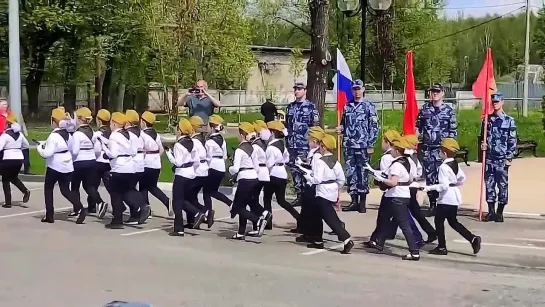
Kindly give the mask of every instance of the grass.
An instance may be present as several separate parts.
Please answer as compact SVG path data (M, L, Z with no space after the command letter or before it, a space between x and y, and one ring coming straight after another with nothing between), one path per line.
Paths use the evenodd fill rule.
M480 118L480 110L460 110L458 114L458 137L460 145L469 148L469 158L476 161L478 150L477 138L480 132L481 121ZM515 112L514 114L517 126L518 135L521 140L533 140L538 142L538 146L537 150L538 156L545 156L545 139L542 122L542 115L538 112L530 112L529 117L525 118L517 118ZM402 125L402 111L394 110L396 111L384 111L384 115L379 112L379 116L383 124L383 130L392 129L400 130ZM45 174L45 162L34 149L30 151L31 166L31 172L35 174ZM41 127L33 127L29 129L29 139L45 140L49 134L50 128L45 125ZM163 168L160 179L162 181L173 181L173 172L167 158L163 156ZM332 111L326 111L324 118L325 125L330 126L336 126L336 113ZM259 113L245 113L240 115L241 121L252 121L263 118ZM229 113L221 113L222 117L228 122L238 123L239 114ZM375 147L375 151L372 157L371 162L376 164L381 155L380 141L378 141ZM231 153L231 148L237 146L238 142L237 138L228 138L226 143L230 155ZM166 123L167 116L159 115L160 124ZM157 125L156 127L157 131L162 132L165 126Z

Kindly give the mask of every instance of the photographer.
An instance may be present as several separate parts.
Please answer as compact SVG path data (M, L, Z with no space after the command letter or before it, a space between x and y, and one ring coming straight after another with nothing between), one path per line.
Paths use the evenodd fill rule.
M195 87L190 89L185 94L181 95L178 101L177 106L183 106L189 108L189 117L194 116L198 116L203 119L204 124L207 125L209 116L213 114L214 107L220 107L220 101L211 96L207 91L208 87L207 82L203 80L196 81Z

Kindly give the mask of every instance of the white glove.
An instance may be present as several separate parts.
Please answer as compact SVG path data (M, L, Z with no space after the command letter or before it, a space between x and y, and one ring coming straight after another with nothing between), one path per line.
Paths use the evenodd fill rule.
M303 163L302 159L299 157L297 157L294 163L296 163L294 164L298 166L301 165Z
M379 175L380 176L374 175L373 177L376 181L380 182L384 182L386 179Z
M375 171L371 166L369 163L365 163L367 164L362 168L369 170L367 171L373 172Z
M417 182L413 182L408 186L411 188L415 188L417 189L421 187L421 185Z

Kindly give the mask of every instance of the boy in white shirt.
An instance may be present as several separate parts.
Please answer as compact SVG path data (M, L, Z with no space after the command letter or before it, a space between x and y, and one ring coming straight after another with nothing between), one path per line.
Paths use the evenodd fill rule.
M456 140L451 138L442 139L440 156L444 160L439 169L438 179L439 183L434 185L421 187L424 192L435 191L439 192L435 217L435 223L438 239L438 246L429 252L430 254L441 255L448 255L445 236L444 224L445 218L451 227L472 244L473 253L476 254L480 251L482 238L473 234L457 220L457 216L458 206L462 204L461 192L459 188L464 182L466 177L462 169L458 167L458 163L455 159L456 153L460 148Z

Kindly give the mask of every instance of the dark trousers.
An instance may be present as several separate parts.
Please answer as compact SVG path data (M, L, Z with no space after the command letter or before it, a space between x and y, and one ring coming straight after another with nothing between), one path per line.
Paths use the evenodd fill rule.
M316 197L314 204L318 210L319 214L321 218L320 223L320 233L319 237L312 238L317 242L322 242L323 226L321 219L325 222L338 237L339 241L343 242L351 237L350 235L342 225L342 223L337 214L334 207L335 203L324 198L320 197Z
M188 201L186 196L187 192L191 189L191 180L181 176L176 175L174 179L172 195L173 209L175 214L174 225L174 232L183 232L184 228L183 213L185 210L188 221L191 216L192 220L199 211L192 203Z
M189 186L188 184L188 189L185 195L186 200L188 201L196 208L201 212L205 213L207 210L198 200L198 195L199 193L206 183L207 177L198 177L198 176L191 180ZM187 220L188 224L193 224L194 216L187 215Z
M410 202L410 198L394 198L384 197L382 207L384 207L381 213L379 209L378 225L378 232L376 242L379 246L383 246L388 235L391 218L399 225L408 244L409 250L412 254L418 254L419 250L409 221L410 217L408 207Z
M253 223L257 223L259 220L259 216L247 210L247 206L251 206L252 202L256 196L254 194L256 190L256 185L259 183L257 179L242 179L237 181L237 188L233 202L233 205L231 209L231 216L233 217L237 215L239 216L239 225L238 234L245 235L247 222L248 220Z
M297 221L297 227L301 232L303 234L309 237L321 236L323 232L323 228L322 219L319 212L318 208L315 203L316 199L315 190L315 186L305 186L303 190L302 199L302 204L300 213L299 218Z
M78 161L73 163L74 167L74 171L71 178L71 184L70 188L72 193L74 196L75 203L73 208L74 212L80 211L84 206L81 201L80 196L80 188L83 184L83 187L88 196L94 204L101 202L101 198L98 192L96 184L98 174L97 173L97 162L94 160L90 160L86 161ZM89 203L87 201L87 206Z
M111 193L110 191L113 215L112 224L122 224L123 213L125 209L124 201L129 206L131 214L131 218L138 218L138 210L145 205L141 192L140 194L136 189L136 184L139 178L135 178L135 174L125 173L110 173Z
M46 218L54 218L54 211L53 192L54 186L58 183L61 194L74 206L76 206L76 201L74 196L69 187L71 180L72 173L62 173L48 167L46 171L44 183L44 196L46 211Z
M471 243L475 236L464 226L457 220L457 213L458 207L452 205L438 204L437 206L435 218L435 225L437 233L438 239L438 248L446 248L446 244L444 223L445 219L446 219L451 227L463 237Z
M264 209L272 213L272 197L274 193L277 203L285 210L289 213L297 220L299 216L299 212L292 207L286 200L285 198L287 182L287 179L283 179L271 176L270 178L270 182L264 186L264 195L263 199L264 205ZM237 186L240 187L240 184ZM238 194L238 187L237 192Z
M23 172L24 174L28 174L30 170L31 165L30 162L29 154L29 150L28 148L24 148L22 149L23 157Z
M435 230L430 223L425 217L418 202L417 197L417 188L410 188L411 196L409 207L409 211L412 216L420 226L429 238L437 234Z
M95 167L96 170L94 178L93 186L98 190L101 180L102 180L107 191L111 194L110 179L110 164L108 163L96 162ZM96 201L88 194L87 200L89 211L95 211L97 203L93 202ZM104 201L98 192L99 202L104 202Z
M163 191L159 189L157 185L159 178L160 173L160 169L145 168L145 170L139 182L139 190L143 197L146 204L150 205L149 201L148 192L154 196L168 209L169 203L169 199Z
M25 186L21 181L18 176L20 172L23 162L22 160L3 160L0 166L1 168L0 173L2 177L2 183L5 199L5 204L10 206L12 201L11 194L11 188L10 184L14 184L22 193L26 193L28 190Z
M250 211L255 214L259 216L260 215L262 215L265 210L263 206L259 203L259 196L264 187L269 182L259 181L258 181L254 188L255 189L251 192L254 197L251 201L249 207L250 205ZM257 223L253 223L253 229L257 231ZM268 212L272 213L271 211Z
M203 199L204 205L207 210L212 210L212 197L230 206L232 205L232 201L225 195L223 193L219 192L219 188L226 172L221 172L214 169L209 169L208 177L206 179L205 184L203 188Z

